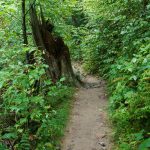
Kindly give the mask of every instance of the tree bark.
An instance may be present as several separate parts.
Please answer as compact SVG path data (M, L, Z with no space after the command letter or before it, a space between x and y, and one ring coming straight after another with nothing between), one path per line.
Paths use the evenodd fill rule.
M70 56L69 50L67 46L61 37L54 37L52 34L53 25L48 21L45 21L45 19L41 8L41 15L40 19L38 19L35 7L36 6L32 5L30 7L30 14L32 31L35 43L39 50L40 49L42 51L44 60L45 60L45 63L49 66L47 71L49 76L55 84L61 77L65 77L67 82L76 85L80 85L81 82L77 80L73 72Z
M28 43L27 36L26 27L26 23L25 10L25 0L22 0L22 25L23 39L23 43L27 45Z
M27 33L26 28L26 18L25 9L26 5L25 0L22 0L22 25L23 39L23 43L24 45L28 45ZM30 60L29 59L30 55L28 51L26 54L26 62L29 63L31 62L29 62Z

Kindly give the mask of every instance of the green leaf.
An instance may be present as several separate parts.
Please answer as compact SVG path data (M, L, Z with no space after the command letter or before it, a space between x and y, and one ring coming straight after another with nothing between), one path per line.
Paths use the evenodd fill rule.
M66 80L66 78L64 77L60 79L60 82L62 82Z
M4 83L2 82L0 82L0 90L2 88Z
M15 133L7 133L3 135L2 138L3 139L16 139L17 138L17 134Z
M134 63L136 63L137 59L135 58L133 58L132 61Z
M149 138L145 140L140 144L140 145L138 149L139 150L148 150L150 147L150 138Z

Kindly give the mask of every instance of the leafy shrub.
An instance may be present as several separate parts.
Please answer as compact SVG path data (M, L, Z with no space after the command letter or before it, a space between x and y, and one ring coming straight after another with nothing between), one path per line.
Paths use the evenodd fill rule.
M89 32L83 42L86 43L83 51L85 50L84 61L85 65L88 70L93 72L97 72L106 79L108 80L108 87L110 98L110 116L115 127L116 132L115 137L116 142L118 145L118 149L123 150L140 149L144 149L150 145L146 144L149 142L150 122L149 118L150 114L150 48L149 15L150 5L149 1L134 1L136 0L128 1L119 0L117 1L106 1L100 0L98 1L94 0L92 1L83 1L84 6L84 10L88 17L89 21L87 25ZM135 138L135 134L142 133L142 138L139 139ZM141 144L143 146L138 146Z
M7 146L9 148L13 147L20 150L23 149L55 149L57 145L57 137L61 136L64 125L67 118L68 109L69 105L68 100L71 95L72 90L62 84L62 79L55 85L47 78L46 71L47 66L43 62L40 52L36 49L35 56L35 63L31 65L23 62L22 56L25 56L26 51L30 48L24 48L18 52L18 49L13 49L13 53L11 53L12 49L7 51L2 49L0 52L2 55L1 61L0 80L1 97L0 102L0 132L1 134L0 139L1 143L1 147ZM34 50L34 48L31 48L30 52Z

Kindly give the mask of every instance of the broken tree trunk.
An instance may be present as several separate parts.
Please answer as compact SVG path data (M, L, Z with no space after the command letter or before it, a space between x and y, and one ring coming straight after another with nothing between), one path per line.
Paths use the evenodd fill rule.
M45 60L45 63L49 66L47 71L48 73L48 74L54 83L60 79L61 77L65 77L67 82L76 85L80 85L81 82L77 80L73 72L73 68L72 70L70 55L68 47L66 46L62 38L60 37L54 37L52 34L53 25L51 24L47 21L45 21L42 11L41 9L41 15L40 19L38 19L35 7L34 5L31 5L30 13L32 30L33 36L37 47L42 51L44 60Z

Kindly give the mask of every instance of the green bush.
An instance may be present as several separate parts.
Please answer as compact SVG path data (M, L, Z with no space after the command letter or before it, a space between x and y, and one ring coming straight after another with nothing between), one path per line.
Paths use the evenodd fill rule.
M47 78L46 71L47 66L43 62L40 52L36 50L34 58L35 58L35 63L31 65L29 64L24 64L22 60L22 56L25 56L26 50L29 48L22 48L22 50L20 51L14 49L13 54L8 53L12 51L1 50L0 52L3 56L1 59L1 66L3 66L0 72L0 88L1 92L0 107L0 131L1 135L0 137L1 147L4 147L4 143L8 142L8 147L13 147L20 150L23 149L56 149L58 139L62 134L65 123L67 119L68 110L69 106L69 100L72 94L72 90L68 87L63 85L62 82L65 79L62 79L55 85ZM31 48L30 52L36 49ZM13 58L14 61L8 58ZM6 56L7 60L5 58Z
M110 97L110 116L113 123L115 127L116 134L115 135L115 140L118 145L118 150L134 150L143 147L148 149L149 143L148 145L150 134L150 122L149 118L150 114L150 43L150 24L149 26L150 16L149 12L150 10L150 5L149 1L135 1L137 0L127 1L122 0L114 1L106 1L100 0L98 1L95 0L91 1L83 1L84 6L84 10L89 20L87 27L89 31L86 37L83 42L83 45L85 42L85 47L83 47L84 54L84 66L91 72L98 73L106 79L108 80L108 89ZM135 134L136 135L140 133L143 138L136 138Z

